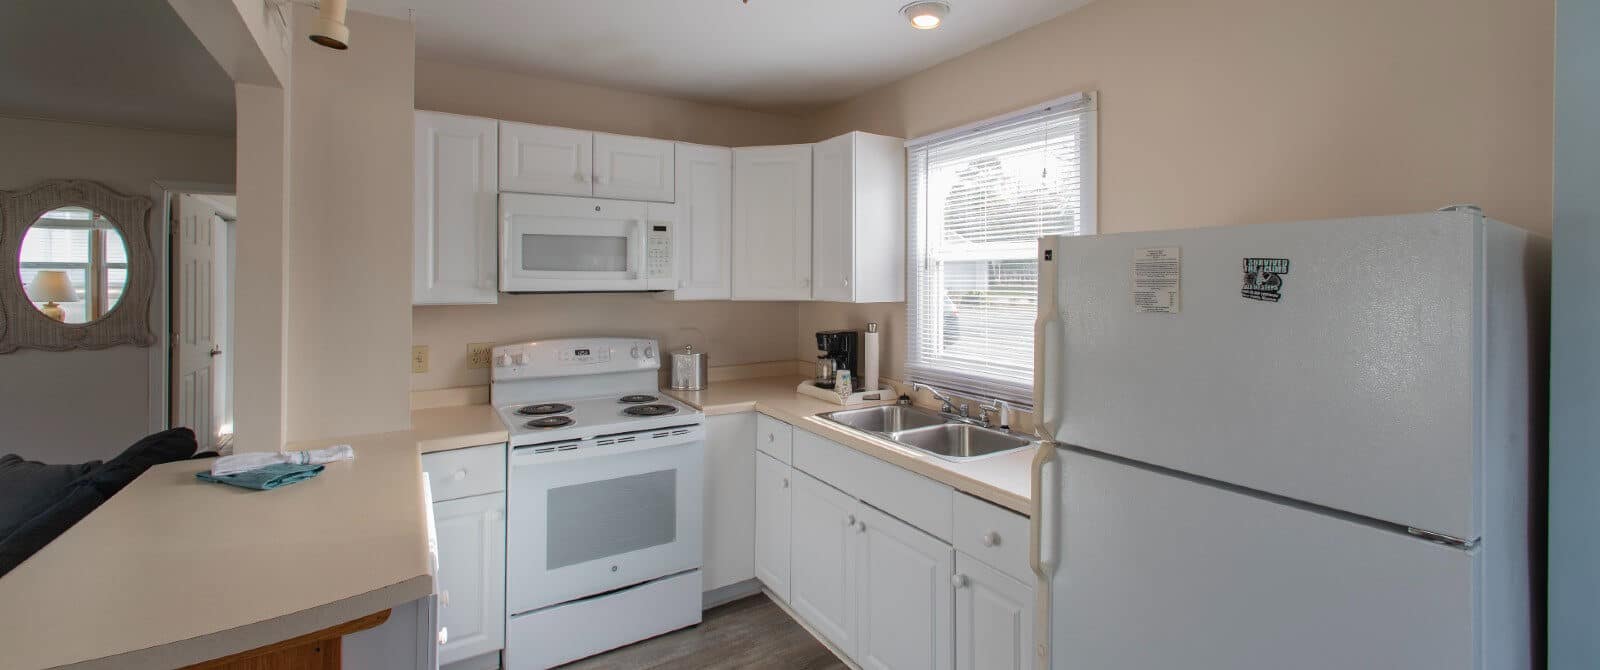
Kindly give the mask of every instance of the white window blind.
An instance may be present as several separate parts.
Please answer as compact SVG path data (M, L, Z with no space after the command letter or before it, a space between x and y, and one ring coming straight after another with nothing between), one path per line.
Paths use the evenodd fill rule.
M1095 109L1092 96L1077 95L1002 118L908 143L908 191L911 209L908 314L908 377L917 381L977 396L1001 398L1024 406L1032 405L1033 329L1037 306L1037 239L1048 234L1094 234Z

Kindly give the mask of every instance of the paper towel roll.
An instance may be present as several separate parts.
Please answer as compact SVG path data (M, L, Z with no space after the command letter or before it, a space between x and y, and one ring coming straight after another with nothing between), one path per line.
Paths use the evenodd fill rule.
M874 391L879 389L879 376L880 354L879 328L877 323L869 323L864 338L863 348L862 379L857 382L861 390Z

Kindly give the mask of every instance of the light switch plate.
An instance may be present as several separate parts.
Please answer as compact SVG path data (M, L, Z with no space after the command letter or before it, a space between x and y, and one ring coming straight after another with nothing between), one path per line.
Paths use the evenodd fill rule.
M418 374L427 372L429 368L429 347L426 345L418 345L412 347L411 360L412 372Z
M468 353L468 369L486 369L490 367L491 357L491 352L493 347L493 343L470 343L467 345Z

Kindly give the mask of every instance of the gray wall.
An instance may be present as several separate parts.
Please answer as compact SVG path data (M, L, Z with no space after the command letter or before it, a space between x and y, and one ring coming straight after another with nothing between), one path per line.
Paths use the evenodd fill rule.
M1589 0L1557 0L1555 91L1555 177L1551 387L1549 594L1548 608L1549 667L1555 670L1600 668L1600 637L1593 633L1600 620L1600 52L1594 37L1600 34L1600 2Z

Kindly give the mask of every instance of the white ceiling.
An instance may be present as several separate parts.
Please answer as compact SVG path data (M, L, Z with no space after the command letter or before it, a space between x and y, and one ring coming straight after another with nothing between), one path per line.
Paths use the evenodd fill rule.
M165 0L0 0L0 115L21 116L232 136L235 125L233 83Z
M905 0L734 0L350 0L351 8L397 17L415 12L418 57L531 73L631 90L758 109L799 111L841 101L972 50L1086 4L1090 0L948 0L953 7L943 27L932 31L914 30L898 12ZM352 48L359 48L360 34L352 34Z

